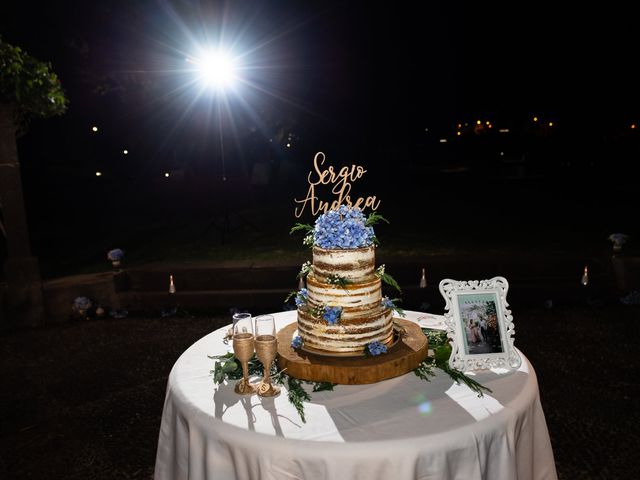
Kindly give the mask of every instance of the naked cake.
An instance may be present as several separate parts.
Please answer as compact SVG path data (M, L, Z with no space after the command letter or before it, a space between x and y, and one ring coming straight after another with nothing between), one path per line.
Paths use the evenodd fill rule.
M393 339L393 313L396 308L392 301L382 295L382 280L385 276L384 266L375 267L375 236L371 220L383 218L372 214L367 219L360 210L342 205L338 210L329 211L318 217L304 242L312 247L313 260L303 265L301 275L306 277L306 287L296 293L298 333L297 344L307 350L339 354L355 354L367 352L374 355L384 352Z

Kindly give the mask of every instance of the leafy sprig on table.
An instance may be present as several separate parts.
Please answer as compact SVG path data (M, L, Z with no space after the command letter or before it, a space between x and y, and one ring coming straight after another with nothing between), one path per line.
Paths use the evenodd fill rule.
M241 363L231 351L223 355L213 356L208 356L208 358L215 359L214 368L209 374L213 374L213 379L216 384L221 384L225 379L232 380L239 380L243 375ZM262 374L263 370L262 365L254 354L248 363L248 369L249 375L257 375Z
M434 357L425 359L413 372L421 379L429 381L430 377L436 376L433 372L433 367L438 368L449 375L457 384L463 383L476 393L478 397L482 397L485 392L492 393L491 389L482 385L478 382L467 376L464 372L450 367L448 361L451 354L451 346L448 341L447 333L443 331L438 331L422 328L422 330L428 338L429 347L434 350Z
M333 390L334 384L327 382L310 382L297 379L286 374L284 370L279 370L275 364L272 364L270 372L272 381L280 385L287 383L287 395L290 402L296 409L303 423L306 423L304 412L304 402L312 400L310 396L303 387L303 384L313 385L312 392ZM223 355L213 356L208 356L208 358L215 359L214 369L210 371L216 384L220 384L227 380L237 380L241 379L243 375L241 363L231 351ZM263 367L261 363L254 354L248 363L248 372L249 376L258 375L262 375L263 371Z
M306 423L306 419L304 413L304 402L312 400L310 396L302 386L302 381L287 375L287 392L289 401L296 409L303 423Z

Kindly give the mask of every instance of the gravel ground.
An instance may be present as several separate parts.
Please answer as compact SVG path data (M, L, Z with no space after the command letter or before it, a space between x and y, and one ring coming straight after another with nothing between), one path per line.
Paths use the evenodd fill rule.
M105 319L70 323L38 330L4 333L1 338L0 365L0 479L151 479L153 474L156 447L167 378L172 365L185 349L200 337L229 322L229 314L191 317ZM536 370L560 479L640 479L640 457L637 453L640 437L636 427L640 422L637 343L640 339L640 307L623 305L615 302L593 302L514 312L517 345L530 359Z

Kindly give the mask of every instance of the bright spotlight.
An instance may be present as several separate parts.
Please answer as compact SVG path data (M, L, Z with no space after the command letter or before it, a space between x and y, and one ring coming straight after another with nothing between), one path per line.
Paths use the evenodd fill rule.
M191 63L195 64L199 75L199 79L205 86L217 89L221 89L230 87L236 79L235 70L236 65L233 59L228 55L220 51L207 52L207 53L196 59L188 59Z

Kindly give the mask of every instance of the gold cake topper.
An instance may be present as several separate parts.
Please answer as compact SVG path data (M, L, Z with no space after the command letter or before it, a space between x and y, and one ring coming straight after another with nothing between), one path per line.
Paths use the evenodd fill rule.
M345 166L336 172L332 166L322 169L326 158L324 152L316 152L313 162L314 169L310 171L307 177L309 187L305 198L301 199L294 198L294 202L299 204L295 209L295 218L301 217L308 204L313 216L332 210L338 210L343 203L350 208L358 208L362 210L369 208L374 211L379 208L381 202L375 196L359 197L353 201L350 196L352 183L361 178L368 171L362 166L353 164L349 167ZM332 201L321 201L316 194L316 186L331 185L331 193L338 197Z

